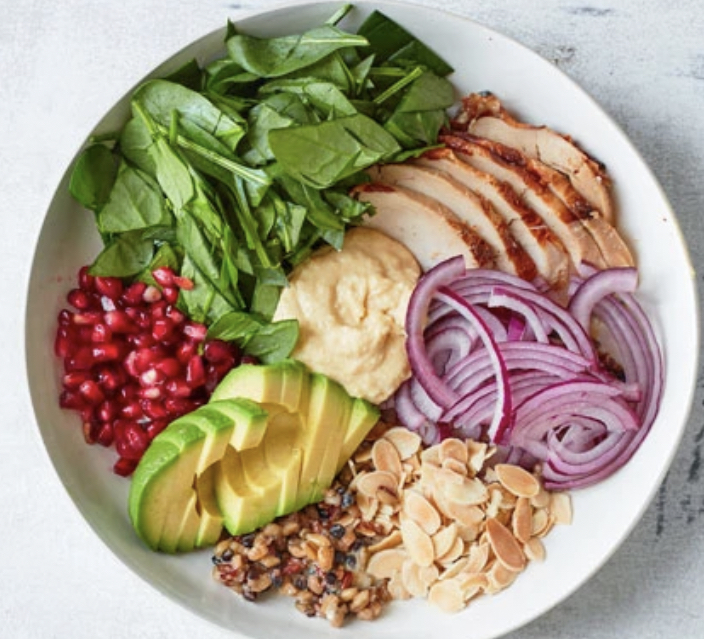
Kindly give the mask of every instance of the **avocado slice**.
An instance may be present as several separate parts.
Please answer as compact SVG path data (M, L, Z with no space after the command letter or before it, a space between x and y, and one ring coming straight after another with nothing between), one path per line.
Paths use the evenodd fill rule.
M341 448L339 458L337 464L336 472L340 472L347 461L351 457L367 435L378 421L380 416L380 411L376 406L365 400L360 398L354 398L351 410L347 428Z
M199 540L199 545L209 545L216 540L220 530L210 516L202 523L199 488L207 489L207 481L199 486L198 477L223 456L230 440L240 441L240 429L265 430L269 414L260 406L248 399L228 400L227 415L209 405L208 417L201 417L202 407L174 421L154 439L135 470L130 487L128 507L130 518L138 535L153 549L168 552L189 549L190 543L180 537L184 533L188 539ZM205 503L212 501L212 495L203 494Z

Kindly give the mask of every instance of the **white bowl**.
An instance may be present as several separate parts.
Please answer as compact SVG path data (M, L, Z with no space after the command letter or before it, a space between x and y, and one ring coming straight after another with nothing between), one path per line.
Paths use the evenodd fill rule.
M546 539L547 560L529 567L510 588L497 596L482 598L457 615L442 614L424 602L394 603L380 620L362 627L366 637L387 639L449 634L484 639L501 635L534 619L578 588L607 560L636 524L658 487L672 459L687 420L693 394L699 341L694 273L677 222L656 180L624 134L588 95L558 69L518 43L467 19L412 5L379 2L358 5L350 18L357 23L374 8L380 9L418 35L457 68L452 78L460 93L490 89L525 121L546 124L571 135L589 152L606 164L614 182L620 228L637 256L641 277L639 296L656 326L666 357L666 381L660 414L644 444L627 466L601 485L574 493L574 525L557 529ZM29 382L39 428L58 475L84 517L111 550L144 580L198 615L252 637L348 637L360 633L359 623L333 631L322 620L310 620L296 611L290 599L277 596L257 605L248 604L212 580L209 551L174 557L151 552L136 538L127 516L128 481L110 473L114 452L85 446L75 414L59 410L60 367L52 348L56 317L81 265L91 262L101 246L91 216L68 196L68 169L49 207L36 250L28 294L26 318L26 351ZM323 21L340 6L337 2L286 7L249 17L236 24L243 31L259 35L278 35L303 29ZM195 56L204 61L222 50L224 29L207 35L186 47L147 77L159 76ZM113 129L127 116L129 90L89 134Z

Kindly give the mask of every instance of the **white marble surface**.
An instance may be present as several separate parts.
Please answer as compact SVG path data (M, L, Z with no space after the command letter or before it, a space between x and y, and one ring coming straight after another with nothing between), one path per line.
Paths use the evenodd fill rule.
M180 46L238 16L236 11L274 3L207 0L120 0L114 3L83 0L0 0L0 180L2 199L0 250L4 278L0 340L2 351L0 405L0 636L8 639L112 637L225 639L232 636L171 603L127 570L85 524L56 477L37 433L24 378L22 328L26 282L33 248L45 210L65 167L90 128L129 86ZM704 10L699 0L535 0L528 2L505 0L425 0L422 4L441 6L507 33L553 61L587 89L622 126L646 158L665 189L677 213L699 273L704 265L704 31ZM704 427L701 380L690 421L672 470L642 521L612 559L590 582L552 611L509 637L524 639L562 637L638 639L673 637L692 639L704 636L704 468L700 467Z

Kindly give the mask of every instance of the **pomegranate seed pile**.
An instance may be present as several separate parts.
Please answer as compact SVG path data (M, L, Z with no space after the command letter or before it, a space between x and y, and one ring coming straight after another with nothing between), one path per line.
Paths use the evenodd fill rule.
M113 277L93 277L84 266L78 273L78 287L68 292L67 301L74 310L62 309L59 314L54 353L63 360L64 371L59 406L80 412L86 442L115 448L118 458L112 469L119 475L130 476L152 439L176 418L206 402L214 388L226 373L241 361L236 346L219 340L206 340L206 325L190 321L175 305L181 289L192 288L193 282L175 275L167 266L157 269L152 273L159 286L149 286L142 282L125 285L121 279Z

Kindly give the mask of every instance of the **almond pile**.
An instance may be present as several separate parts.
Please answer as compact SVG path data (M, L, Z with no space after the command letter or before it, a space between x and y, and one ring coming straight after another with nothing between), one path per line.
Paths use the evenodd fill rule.
M542 560L546 554L542 539L557 524L570 524L572 517L571 500L567 493L546 491L536 476L520 467L504 463L491 463L497 448L484 443L449 439L423 450L418 434L395 426L361 448L350 462L353 478L349 489L355 492L362 518L383 534L368 549L367 573L379 580L388 580L388 589L394 599L425 598L445 612L454 612L462 609L473 599L483 594L495 594L510 585L532 560Z

